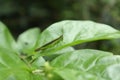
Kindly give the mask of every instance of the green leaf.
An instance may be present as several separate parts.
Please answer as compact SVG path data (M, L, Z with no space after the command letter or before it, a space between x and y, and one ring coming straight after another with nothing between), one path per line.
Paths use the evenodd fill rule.
M32 54L32 53L34 50L36 46L38 38L39 38L40 34L40 30L37 28L33 28L31 29L30 29L21 34L18 38L17 42L19 51L25 53L27 53Z
M116 77L116 79L113 78L115 77L111 75L113 74L118 74L120 73L119 69L118 69L118 72L116 68L110 68L110 70L112 69L111 73L109 70L109 67L113 66L117 64L120 64L120 56L118 55L112 55L111 53L102 51L94 50L86 49L82 49L84 50L79 50L67 53L60 56L53 60L51 63L52 66L55 67L64 69L67 68L85 72L92 74L100 78L104 78L106 80L106 79L113 80L119 80L120 78L120 77ZM112 70L115 69L116 71ZM118 67L118 68L120 67L120 66ZM62 71L61 69L60 71ZM69 70L68 72L70 72Z
M107 56L103 57L98 60L97 59L96 65L89 70L89 72L91 72L95 74L100 75L104 77L105 73L104 75L106 69L110 66L116 64L120 64L120 56L118 55L110 55L112 56Z
M39 48L45 46L47 44L49 45L51 43L55 43L53 46L49 47L44 50L44 53L47 54L47 52L51 53L59 50L65 47L72 46L74 45L83 43L91 41L106 39L120 38L120 32L117 30L107 25L94 22L90 21L79 21L65 20L67 21L62 21L54 24L49 27L44 31L42 33L40 38L39 39L38 46ZM57 40L57 43L56 43L56 40Z
M70 69L64 68L66 69L58 69L54 71L56 73L60 76L65 80L106 80L101 78L102 77L98 77L95 75L91 74L87 72L85 72L78 70Z
M16 44L14 39L13 38L11 34L5 25L1 22L0 23L0 47L1 47L14 50Z
M5 48L5 49L0 47L0 80L23 80L23 79L27 80L31 80L30 77L29 69L27 65L21 61L19 57L12 51L8 50Z
M106 70L107 78L110 80L120 80L120 75L119 77L120 71L120 64L116 64L109 66Z
M84 50L79 50L71 52L61 55L55 59L51 62L51 65L55 67L60 67L67 68L78 69L82 70L87 71L96 65L97 61L101 58L106 56L110 56L113 54L111 53L97 50L83 49Z
M104 71L106 66L105 67L101 66L96 67L99 60L107 56L112 56L113 54L111 53L97 50L85 49L81 50L79 50L71 52L61 55L52 61L51 64L53 67L62 68L67 68L71 69L78 70L85 72L87 72L91 74L95 74L93 75L101 78L102 78L102 74L99 73L102 73Z

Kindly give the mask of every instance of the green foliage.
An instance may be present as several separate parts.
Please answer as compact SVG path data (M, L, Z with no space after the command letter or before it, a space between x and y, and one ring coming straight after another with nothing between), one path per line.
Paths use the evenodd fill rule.
M14 40L6 26L2 23L0 23L0 75L0 80L52 80L120 80L119 73L120 75L120 56L118 55L113 55L112 53L98 50L88 49L75 50L72 46L83 43L93 41L107 39L113 39L120 38L120 31L113 28L107 25L94 22L90 21L81 21L65 20L67 21L62 21L54 24L52 25L42 32L37 28L30 29L23 33L18 37L17 41Z
M119 25L120 21L120 0L81 0L53 0L51 3L51 0L38 0L34 1L30 0L31 1L17 0L18 1L12 0L1 0L0 3L0 20L7 24L9 28L13 33L12 33L15 38L17 38L18 34L19 34L25 30L26 30L31 27L36 26L38 26L43 30L49 25L55 21L59 21L65 19L83 20L91 20L108 24L118 29L120 29ZM84 43L84 47L83 45L79 46L77 46L77 48L81 48L90 47L97 49L106 50L112 52L116 54L119 54L120 50L119 48L120 46L118 45L120 40L118 41L115 40L114 42L110 42L98 41L90 43ZM110 46L108 48L108 45L112 45ZM97 44L95 47L94 44Z

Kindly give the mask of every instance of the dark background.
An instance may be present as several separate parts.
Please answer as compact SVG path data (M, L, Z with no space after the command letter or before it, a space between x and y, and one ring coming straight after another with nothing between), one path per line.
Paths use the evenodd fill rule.
M120 0L0 0L0 20L5 23L14 36L16 38L19 34L28 29L34 27L40 27L41 30L43 30L50 25L56 22L63 20L69 20L67 19L74 20L92 20L98 22L107 24L112 26L115 28L120 30ZM74 47L79 48L92 48L99 49L107 51L111 51L115 53L115 54L119 54L120 52L120 48L119 44L120 40L118 39L119 40L103 41L98 41L85 44L82 44Z

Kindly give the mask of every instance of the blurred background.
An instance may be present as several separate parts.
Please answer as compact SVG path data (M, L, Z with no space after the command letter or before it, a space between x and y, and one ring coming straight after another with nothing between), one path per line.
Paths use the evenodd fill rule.
M16 38L19 34L28 29L34 27L40 27L41 30L43 30L51 24L56 22L59 21L68 19L77 20L92 20L98 22L107 24L112 26L115 28L120 30L120 0L0 0L0 20L6 24L14 36ZM119 46L120 40L118 39L116 40L107 40L92 42L75 46L76 49L81 48L89 48L98 49L102 50L114 52L112 53L116 54L120 54L120 44Z

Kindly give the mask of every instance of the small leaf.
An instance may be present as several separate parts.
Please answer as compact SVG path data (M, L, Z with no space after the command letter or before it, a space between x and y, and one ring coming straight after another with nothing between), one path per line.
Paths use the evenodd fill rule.
M40 35L40 30L37 28L34 28L30 29L21 34L18 38L17 42L19 51L25 53L33 54L30 52L33 52L36 46L35 46L37 43L37 41Z

